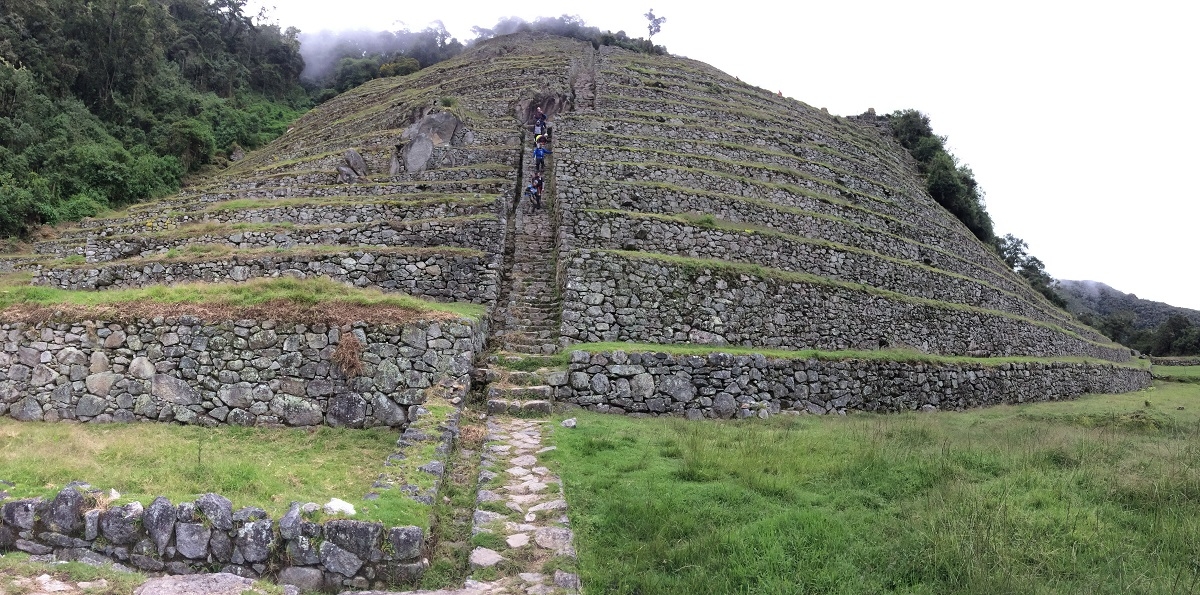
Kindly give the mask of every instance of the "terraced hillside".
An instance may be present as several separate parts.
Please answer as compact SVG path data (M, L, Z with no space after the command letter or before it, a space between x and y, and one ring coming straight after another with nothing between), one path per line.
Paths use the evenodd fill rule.
M206 186L192 188L170 199L81 224L33 247L36 254L7 257L9 267L33 272L32 284L79 290L148 286L185 281L243 281L256 277L326 276L361 287L486 305L490 320L489 349L545 355L570 345L603 342L701 345L826 351L897 349L937 356L1071 358L1125 362L1130 353L1043 299L925 193L911 161L877 122L840 118L742 83L706 65L680 58L650 56L563 39L514 36L485 43L462 57L406 77L373 81L312 111L269 148L254 154ZM546 108L555 130L547 213L516 207L529 172L533 107ZM567 384L542 391L570 399L579 388Z
M10 292L22 296L0 315L0 412L24 420L153 420L213 424L390 426L409 429L401 443L433 436L408 426L439 405L461 405L471 386L486 397L488 414L543 414L557 401L609 412L701 418L946 409L1139 389L1150 384L1149 372L1130 361L1130 353L1049 303L925 193L913 161L875 118L841 118L751 86L701 63L674 57L650 56L565 39L518 34L484 42L457 58L407 76L373 81L314 109L274 144L180 195L63 229L25 253L0 258ZM523 500L455 511L444 522L486 531L506 529L503 516L539 500L528 531L544 533L557 556L573 550L558 503L515 491ZM536 425L488 422L487 456L467 464L493 481L505 456L536 464ZM553 131L544 209L534 209L520 194L533 171L531 122L538 106L549 114ZM329 585L389 584L385 577L337 574L323 557L313 565ZM282 284L293 301L254 305L244 294ZM570 363L532 373L511 372L512 362L531 357ZM517 481L512 491L553 484L544 477ZM379 572L412 577L411 559ZM222 294L243 296L240 307L219 301ZM406 489L402 472L383 483ZM398 305L399 294L430 300ZM439 429L450 440L456 415Z

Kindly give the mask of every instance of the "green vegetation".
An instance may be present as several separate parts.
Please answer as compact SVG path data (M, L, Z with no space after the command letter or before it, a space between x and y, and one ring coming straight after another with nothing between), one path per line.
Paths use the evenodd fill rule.
M433 509L434 520L431 540L433 553L430 557L430 566L422 577L421 586L426 589L451 588L461 585L469 572L469 557L472 539L472 523L469 517L474 511L478 489L479 460L476 455L483 446L487 432L486 425L475 416L464 415L460 421L460 432L455 451L448 462L444 476L449 481L443 481Z
M89 595L130 595L147 578L139 573L128 571L120 571L107 567L92 566L81 562L33 562L29 555L19 551L8 553L0 557L0 591L16 595L29 592L38 592L37 588L32 584L24 585L17 581L43 575L48 575L56 580L65 581L98 583L83 591ZM99 584L101 580L105 581L106 587Z
M35 225L78 219L109 208L164 195L176 189L185 173L200 172L242 148L259 147L280 134L309 105L298 79L302 66L296 29L282 31L243 13L247 0L161 0L147 3L140 0L113 0L102 7L69 0L47 0L38 2L7 2L0 13L0 173L0 235L23 234Z
M1010 234L1000 237L995 236L992 220L985 207L983 193L968 166L959 164L957 159L945 149L946 137L934 135L928 117L916 110L899 110L889 116L893 134L917 161L921 171L926 177L926 189L934 199L966 225L977 238L994 249L1008 266L1029 282L1031 286L1057 307L1066 309L1066 302L1056 289L1056 281L1047 273L1041 260L1027 253L1028 246L1025 241Z
M704 259L658 253L618 250L603 250L625 258L657 261L681 267L683 273L697 276L713 274L730 276L750 275L786 283L802 283L847 289L870 294L892 300L943 310L952 310L1021 321L1068 335L1084 342L1109 347L1102 343L1083 337L1073 330L1058 324L1032 319L1006 311L992 309L913 296L863 284L829 278L796 271L787 271L759 265L714 259Z
M1173 356L1200 355L1200 325L1194 324L1191 319L1183 314L1171 314L1158 327L1150 329L1139 329L1135 327L1136 315L1131 311L1121 311L1105 316L1097 316L1086 312L1080 315L1079 319L1114 340L1139 351L1161 357Z
M472 31L482 40L518 32L532 32L567 37L588 42L598 49L602 46L614 46L640 53L664 55L668 52L665 46L655 45L648 39L629 37L623 30L615 33L590 26L577 16L563 14L559 17L540 17L531 22L524 21L518 17L508 17L500 19L492 28L473 27Z
M632 352L667 353L674 355L696 355L703 356L715 353L723 353L737 355L761 355L768 358L789 359L812 359L832 361L856 359L863 360L909 362L920 362L932 364L976 364L986 366L997 366L1013 363L1053 363L1058 362L1081 363L1101 363L1107 365L1145 368L1149 366L1148 360L1134 359L1128 362L1119 363L1093 358L1071 357L1049 358L1019 357L976 358L964 356L944 356L925 353L909 349L850 350L838 351L772 349L759 347L717 346L711 345L599 342L573 344L565 351L553 357L562 359L561 364L565 364L570 358L565 356L573 349L596 353L617 351Z
M1200 581L1195 534L1200 528L1200 393L1194 385L1167 383L1137 394L1089 396L1076 401L998 407L961 413L787 417L719 423L579 414L577 429L555 428L553 458L564 481L580 556L581 578L591 591L607 593L1194 593Z
M1185 382L1200 383L1200 366L1167 366L1157 365L1152 368L1155 377L1179 382Z
M334 497L353 503L363 518L395 525L428 526L427 507L394 490L381 491L379 500L362 500L395 447L396 432L384 429L336 429L325 427L309 430L252 428L225 426L212 428L163 424L33 424L0 417L0 466L16 488L5 488L15 497L51 497L71 481L82 479L101 489L115 489L122 495L118 503L138 500L146 505L155 497L164 495L176 503L191 500L204 493L213 491L230 499L237 506L259 506L278 519L293 501L323 503Z
M333 311L349 307L368 318L370 309L382 312L390 308L420 313L444 313L479 319L484 313L484 307L474 304L432 302L401 294L385 294L379 291L359 289L323 278L300 279L288 278L255 279L242 284L181 284L99 292L62 290L54 288L30 286L28 273L0 277L0 311L16 306L65 307L69 305L84 307L121 307L110 313L134 312L133 304L165 305L203 305L237 309L267 306L279 307L281 314L297 314L296 308L321 306Z

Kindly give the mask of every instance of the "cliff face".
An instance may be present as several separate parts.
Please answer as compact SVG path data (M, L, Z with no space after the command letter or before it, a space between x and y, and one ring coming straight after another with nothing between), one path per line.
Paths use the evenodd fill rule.
M271 146L247 157L218 178L163 201L81 224L0 266L34 271L33 284L88 291L192 281L240 283L258 277L328 277L356 286L487 307L489 349L539 355L586 343L677 344L825 351L903 349L935 356L999 357L1084 357L1123 363L1130 353L1049 304L926 194L910 157L874 119L840 118L739 81L702 63L676 57L650 56L559 38L519 34L490 40L457 58L407 76L373 81L314 109ZM535 168L533 124L539 107L548 116L553 131L541 210L522 194ZM948 380L930 390L953 393L956 382ZM611 390L608 381L597 381L588 394ZM559 383L563 398L574 389Z

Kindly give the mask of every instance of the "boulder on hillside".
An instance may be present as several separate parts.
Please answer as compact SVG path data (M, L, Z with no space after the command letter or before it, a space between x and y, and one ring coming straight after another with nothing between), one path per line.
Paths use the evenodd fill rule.
M350 149L345 152L344 157L347 164L358 176L363 177L368 176L368 170L364 159L355 149Z

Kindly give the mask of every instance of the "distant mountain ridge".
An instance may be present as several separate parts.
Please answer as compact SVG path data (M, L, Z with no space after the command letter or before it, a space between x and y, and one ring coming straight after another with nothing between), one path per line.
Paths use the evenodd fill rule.
M1067 300L1069 312L1077 316L1087 313L1100 317L1104 317L1121 312L1131 312L1135 315L1134 328L1140 330L1156 328L1171 316L1178 314L1186 317L1195 324L1200 325L1200 311L1192 309L1174 306L1161 302L1142 299L1131 293L1124 293L1098 281L1059 280L1059 293Z

